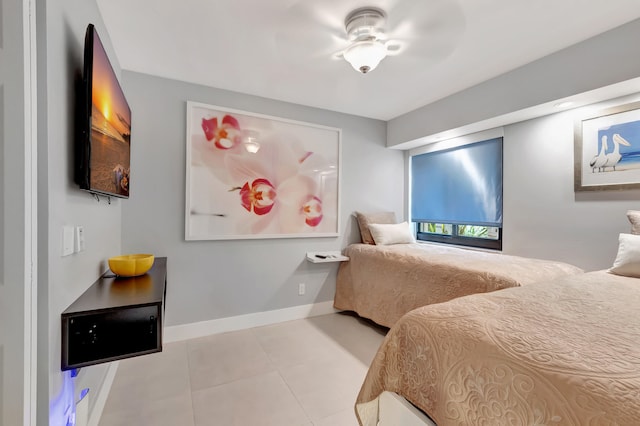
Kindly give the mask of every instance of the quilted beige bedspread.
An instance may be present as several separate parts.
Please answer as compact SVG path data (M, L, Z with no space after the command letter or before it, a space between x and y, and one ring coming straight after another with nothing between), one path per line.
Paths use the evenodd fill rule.
M354 244L347 247L345 254L351 259L347 262L342 262L338 270L334 308L352 311L381 325L390 327L404 314L419 307L475 293L483 293L584 272L579 268L562 262L534 259L438 245L417 243L382 246L363 244Z
M473 295L417 309L404 316L388 333L371 366L357 399L356 410L362 425L375 425L377 417L377 397L384 390L398 393L428 414L439 426L458 425L640 425L640 279L622 277L599 271L492 293Z

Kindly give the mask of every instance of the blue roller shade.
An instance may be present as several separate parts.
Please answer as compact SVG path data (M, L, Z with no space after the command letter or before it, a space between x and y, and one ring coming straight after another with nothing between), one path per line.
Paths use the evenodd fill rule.
M481 225L502 227L502 191L503 187L502 146L502 138L497 138L447 150L434 152L413 156L411 160L411 214L413 222L426 222Z

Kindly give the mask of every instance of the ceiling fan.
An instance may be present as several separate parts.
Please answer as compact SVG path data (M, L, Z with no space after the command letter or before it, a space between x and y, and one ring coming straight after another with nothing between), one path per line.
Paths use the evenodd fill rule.
M400 55L410 57L420 66L437 61L449 55L454 49L464 31L465 19L459 1L445 0L369 0L373 6L363 6L362 0L346 2L342 0L317 0L313 2L292 0L275 34L276 42L283 54L302 60L321 57L347 60L358 73L366 74L374 70L385 57ZM359 3L358 8L349 7L349 3Z
M386 57L389 52L397 51L400 46L388 40L385 31L386 14L380 9L372 7L363 7L355 10L348 14L345 20L345 29L351 44L345 49L341 53L345 60L350 63L355 70L365 74L375 69L382 60Z

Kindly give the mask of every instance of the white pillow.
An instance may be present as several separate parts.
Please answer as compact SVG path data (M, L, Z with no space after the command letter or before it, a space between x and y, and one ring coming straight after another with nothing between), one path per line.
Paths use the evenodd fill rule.
M363 212L355 212L358 224L360 229L362 242L365 244L375 244L375 243L369 229L369 224L373 223L378 224L396 224L395 212L361 213Z
M369 224L369 229L376 245L387 245L409 243L416 243L409 224L407 221L396 224Z
M640 235L627 234L621 233L619 236L619 245L617 255L613 265L609 270L609 272L619 275L634 277L640 277Z

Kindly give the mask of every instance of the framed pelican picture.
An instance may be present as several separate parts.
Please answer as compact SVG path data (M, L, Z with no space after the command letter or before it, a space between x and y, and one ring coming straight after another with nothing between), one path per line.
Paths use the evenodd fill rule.
M339 235L339 214L341 129L187 101L185 240L215 240L314 237L335 237Z
M607 109L586 118L576 121L574 132L574 152L575 170L574 187L575 191L617 190L626 189L640 189L640 101Z

